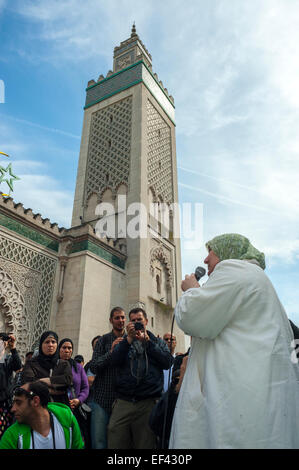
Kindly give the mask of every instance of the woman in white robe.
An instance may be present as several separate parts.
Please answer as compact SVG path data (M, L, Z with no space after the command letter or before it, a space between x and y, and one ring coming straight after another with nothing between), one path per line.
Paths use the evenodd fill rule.
M201 288L193 275L187 277L182 283L183 294L179 300L175 309L176 320L180 328L192 338L187 368L177 402L173 420L169 447L174 449L261 448L299 448L299 374L292 342L294 338L287 316L270 281L263 271L265 267L264 256L250 244L248 239L236 234L226 234L215 238L206 244L210 253L205 260L209 269L209 279Z

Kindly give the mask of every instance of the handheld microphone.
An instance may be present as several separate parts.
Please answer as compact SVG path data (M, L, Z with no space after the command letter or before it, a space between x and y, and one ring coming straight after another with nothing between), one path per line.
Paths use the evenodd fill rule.
M198 282L202 276L203 277L206 274L206 270L202 267L197 267L195 271L195 277Z

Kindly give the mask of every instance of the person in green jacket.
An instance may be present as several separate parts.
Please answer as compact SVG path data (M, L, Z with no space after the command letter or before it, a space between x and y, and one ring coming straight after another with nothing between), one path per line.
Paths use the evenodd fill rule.
M50 402L50 396L48 388L46 384L39 381L25 384L15 390L14 394L12 410L17 421L5 431L0 442L0 449L83 449L84 445L78 423L70 408L66 405L61 403Z

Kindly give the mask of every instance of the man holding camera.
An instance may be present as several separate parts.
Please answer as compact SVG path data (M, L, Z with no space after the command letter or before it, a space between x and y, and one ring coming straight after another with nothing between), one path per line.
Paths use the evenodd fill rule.
M128 333L121 342L116 345L111 355L111 366L117 367L117 374L115 386L116 399L113 405L111 418L108 427L108 449L154 449L156 445L156 438L148 424L150 414L153 407L161 395L163 388L163 369L169 369L173 361L172 356L165 342L146 329L148 321L146 312L141 308L135 308L129 312L129 322L126 328Z
M93 400L88 403L92 409L91 418L91 441L93 449L103 449L107 448L107 427L111 412L112 405L115 399L114 384L117 371L112 365L111 358L112 353L116 345L122 340L125 333L125 313L122 307L114 307L110 313L109 320L112 326L112 331L100 337L96 342L92 358L90 362L90 371L95 375L95 379L93 383Z

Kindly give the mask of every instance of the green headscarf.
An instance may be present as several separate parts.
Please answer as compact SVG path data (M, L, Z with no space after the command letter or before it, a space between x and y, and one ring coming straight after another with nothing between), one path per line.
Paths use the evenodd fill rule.
M262 269L265 269L265 260L264 253L259 251L251 244L247 238L241 235L237 234L223 234L215 237L210 241L206 243L207 249L211 249L219 257L220 261L231 259L237 259L241 260L250 259L255 259L259 264Z

